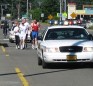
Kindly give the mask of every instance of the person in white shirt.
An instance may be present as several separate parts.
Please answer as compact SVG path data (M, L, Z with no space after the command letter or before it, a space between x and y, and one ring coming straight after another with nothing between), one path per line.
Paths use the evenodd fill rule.
M23 19L21 24L20 25L20 39L21 49L24 49L25 47L25 42L27 31L27 27L26 27L24 19Z
M14 30L15 37L16 49L19 49L20 47L20 36L19 38L20 33L19 22L17 21L15 21L15 25Z
M30 25L27 20L28 19L24 18L24 24L26 27L27 28L26 33L25 46L26 49L27 47L27 43L29 32Z

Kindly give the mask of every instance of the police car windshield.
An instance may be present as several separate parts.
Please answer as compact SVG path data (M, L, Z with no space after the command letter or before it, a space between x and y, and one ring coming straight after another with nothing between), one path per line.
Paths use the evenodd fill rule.
M57 29L53 28L55 29L49 29L46 35L45 40L56 40L69 39L88 39L88 34L85 29L79 28L55 28Z

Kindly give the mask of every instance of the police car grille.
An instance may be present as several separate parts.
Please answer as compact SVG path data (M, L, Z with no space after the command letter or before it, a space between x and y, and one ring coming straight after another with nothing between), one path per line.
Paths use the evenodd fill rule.
M61 46L63 47L59 47L60 52L82 52L82 47L80 46Z

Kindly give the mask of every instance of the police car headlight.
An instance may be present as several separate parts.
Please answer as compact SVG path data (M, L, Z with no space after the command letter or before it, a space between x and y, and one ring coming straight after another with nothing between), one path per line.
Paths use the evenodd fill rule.
M52 48L44 47L44 52L52 53L59 52L59 48Z
M84 50L82 51L87 52L93 52L93 47L84 47Z

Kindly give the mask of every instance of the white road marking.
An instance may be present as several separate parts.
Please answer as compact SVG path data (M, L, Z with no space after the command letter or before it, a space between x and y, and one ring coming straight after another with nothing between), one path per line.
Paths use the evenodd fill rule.
M0 39L1 40L10 40L8 39Z

